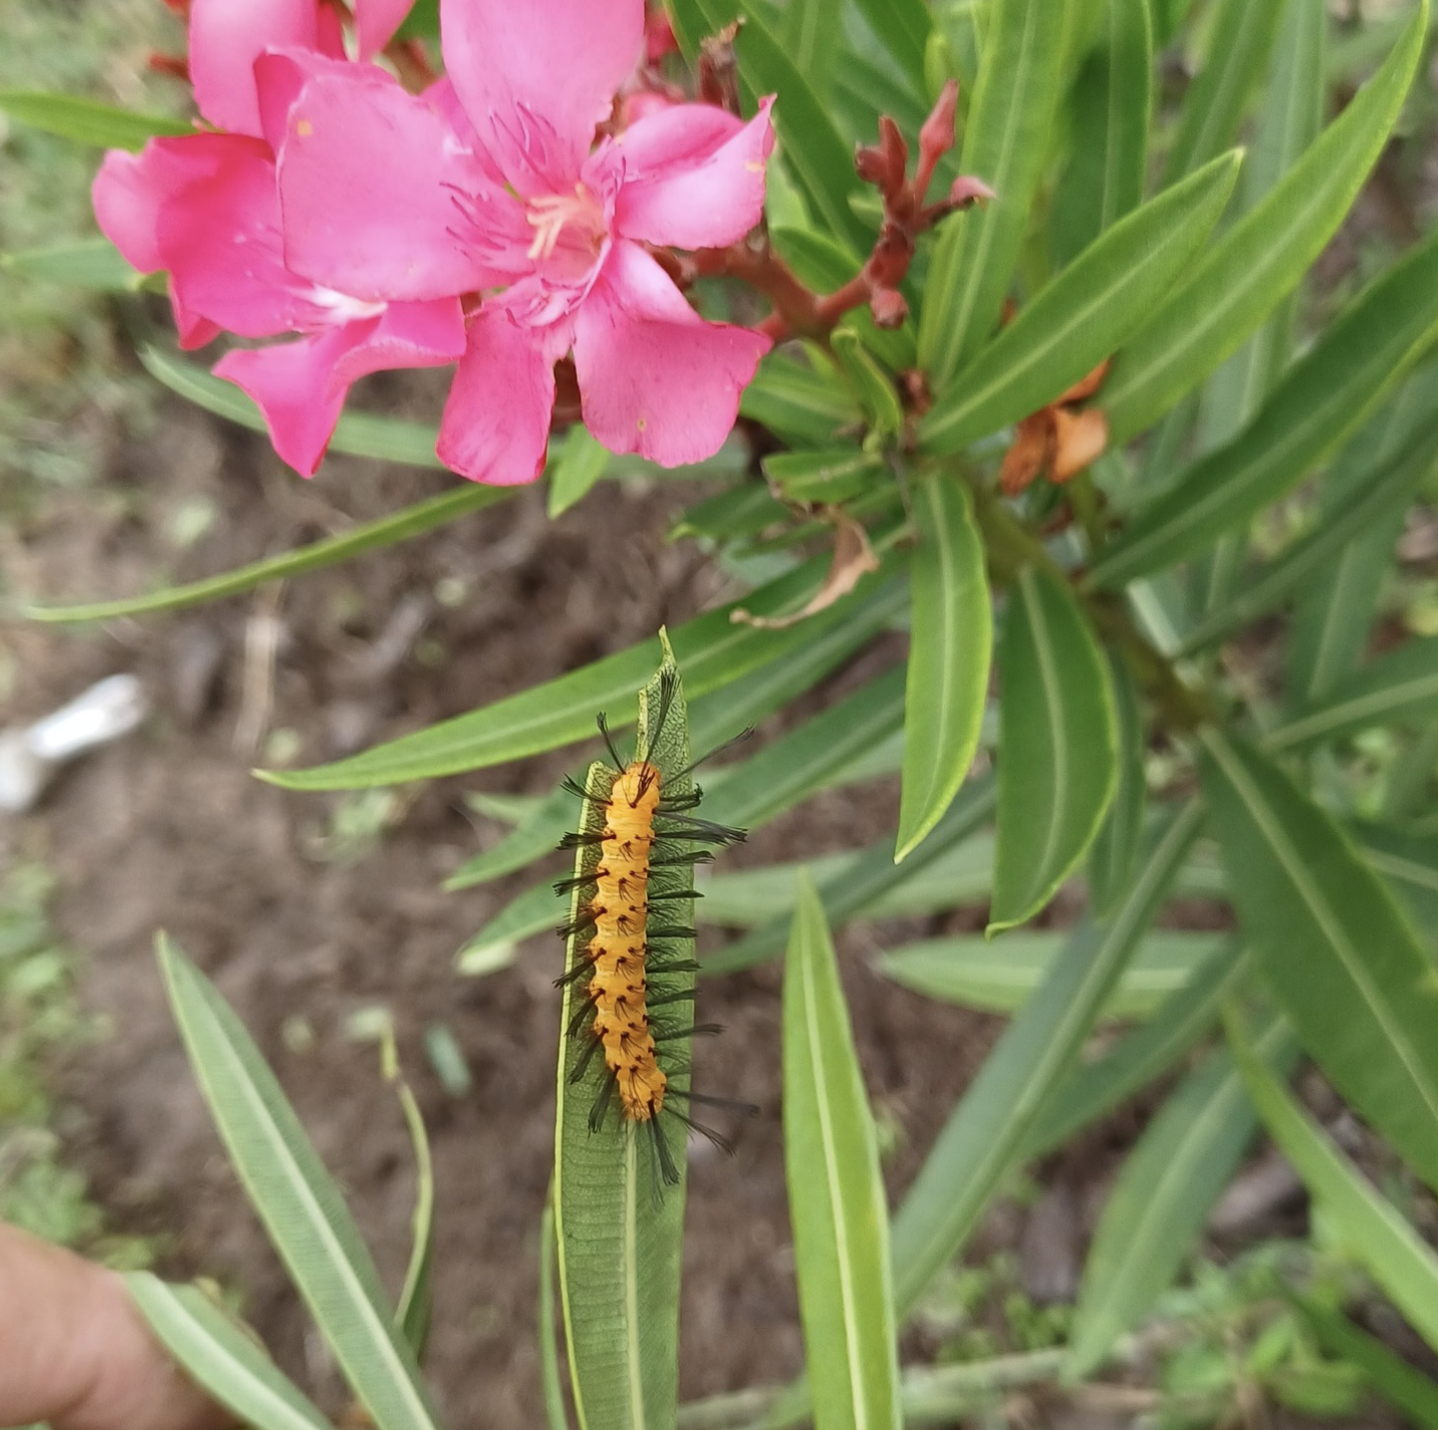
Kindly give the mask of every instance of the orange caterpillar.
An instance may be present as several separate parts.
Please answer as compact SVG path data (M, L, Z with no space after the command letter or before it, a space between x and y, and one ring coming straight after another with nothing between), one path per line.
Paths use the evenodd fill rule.
M620 1118L649 1127L659 1183L676 1184L681 1175L658 1117L666 1112L728 1150L728 1143L672 1106L672 1098L749 1110L721 1099L703 1097L673 1083L673 1074L688 1072L688 1065L665 1055L665 1044L720 1030L715 1025L671 1024L651 1010L693 1001L695 960L678 956L671 945L694 939L693 927L651 922L654 905L697 898L690 886L652 892L650 870L697 865L714 857L702 845L722 846L742 841L744 833L693 817L701 795L697 788L666 792L666 775L646 757L627 762L620 758L601 713L597 720L615 767L595 766L587 790L568 780L565 786L602 810L603 826L564 837L561 848L598 848L592 868L555 886L557 893L592 887L592 893L580 902L575 919L558 932L567 937L592 928L588 943L577 944L574 963L558 984L586 982L586 996L565 1031L580 1047L569 1081L579 1083L601 1049L605 1072L589 1116L590 1131L598 1132L617 1091ZM648 742L650 752L657 748L677 690L677 677L668 670L661 681L658 713ZM692 767L668 775L669 788L683 784Z

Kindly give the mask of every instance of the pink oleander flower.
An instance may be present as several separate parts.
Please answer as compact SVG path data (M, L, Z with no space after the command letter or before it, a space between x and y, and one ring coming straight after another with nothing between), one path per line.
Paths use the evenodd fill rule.
M649 249L723 247L741 240L762 216L766 161L774 143L767 100L748 124L710 105L678 104L645 116L618 135L595 136L644 50L644 0L440 0L446 80L418 98L375 69L327 69L309 78L290 108L278 165L288 267L318 285L374 302L422 302L467 295L468 343L444 412L437 452L445 463L468 477L499 485L532 481L544 465L555 397L554 364L572 350L586 426L606 447L672 466L701 460L717 451L735 422L740 394L770 343L762 334L700 318Z
M310 0L193 0L190 23L191 70L199 112L221 131L152 140L140 154L109 152L93 187L94 206L100 227L133 266L143 272L168 271L172 304L183 348L201 347L224 330L249 339L300 333L296 342L232 351L213 370L244 389L260 407L278 454L303 475L313 475L324 455L351 383L367 373L389 368L449 364L465 350L464 320L458 297L396 303L359 298L295 275L284 264L274 145L282 135L286 105L310 73L371 69L346 62L338 18L330 5ZM407 10L407 0L361 0L356 15L359 53L367 56L385 45Z

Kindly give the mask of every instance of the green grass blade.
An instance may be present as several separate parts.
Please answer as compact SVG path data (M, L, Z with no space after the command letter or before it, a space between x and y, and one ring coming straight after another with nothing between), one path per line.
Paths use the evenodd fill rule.
M330 1430L329 1422L298 1388L283 1375L248 1329L238 1323L197 1287L166 1284L148 1272L128 1273L126 1288L157 1339L197 1385L245 1424L269 1430Z
M783 993L783 1067L785 1163L805 1345L813 1397L815 1430L896 1430L900 1424L896 1327L889 1245L889 1225L875 1129L858 1062L835 954L821 904L811 881L803 881L786 960Z
M1170 1284L1197 1243L1211 1209L1234 1175L1258 1126L1241 1074L1227 1051L1217 1051L1185 1079L1148 1126L1124 1162L1094 1233L1076 1306L1065 1378L1076 1381L1086 1378L1109 1356L1116 1338L1139 1323ZM1255 1052L1265 1061L1290 1066L1297 1048L1281 1017L1275 1017L1255 1041Z
M138 292L146 278L130 266L109 239L101 237L80 240L34 249L0 253L0 271L25 279L57 283L100 292Z
M1229 1019L1230 1042L1254 1104L1270 1134L1332 1224L1347 1251L1359 1261L1430 1346L1438 1350L1438 1257L1393 1205L1379 1195L1354 1166L1260 1060L1252 1043L1235 1019Z
M1111 444L1117 446L1151 425L1249 338L1308 269L1341 223L1376 160L1400 112L1426 38L1428 2L1424 0L1386 63L1265 199L1208 252L1187 283L1173 292L1117 356L1100 401L1109 419Z
M1227 446L1199 461L1167 492L1140 510L1121 536L1101 552L1090 577L1095 584L1114 588L1203 550L1291 490L1325 454L1358 428L1386 393L1438 337L1438 240L1436 236L1401 259L1357 298L1285 377L1249 427Z
M1333 1356L1358 1367L1371 1387L1385 1400L1407 1417L1407 1422L1421 1430L1438 1430L1438 1385L1398 1356L1381 1341L1360 1329L1341 1313L1308 1299L1295 1297L1292 1302L1319 1343Z
M905 752L895 862L902 860L928 835L953 800L968 773L978 747L992 661L993 621L984 547L966 483L956 477L940 472L917 484L911 495L917 540L910 564L913 613L904 712Z
M1046 930L1038 933L1017 932L999 941L975 935L939 937L901 945L878 956L876 970L906 987L931 998L981 1010L1010 1014L1017 1012L1038 989L1062 954L1067 935ZM1148 1019L1169 999L1188 987L1198 972L1228 943L1224 934L1156 932L1144 939L1098 1015L1102 1019Z
M410 1257L396 1312L396 1323L418 1359L423 1356L431 1324L433 1271L435 1190L433 1159L428 1135L417 1100L400 1070L392 1033L387 1033L383 1053L386 1076L394 1085L409 1136L415 1167L416 1191L411 1223L412 1243Z
M1155 305L1181 276L1221 216L1238 176L1240 155L1236 151L1220 158L1118 221L1033 298L996 338L980 350L921 423L920 438L927 450L949 454L1026 416L1054 400L1108 356L1151 315Z
M1106 925L1078 929L1043 984L1009 1026L945 1125L896 1216L894 1226L894 1272L900 1319L910 1313L930 1279L963 1248L992 1196L1015 1165L1046 1099L1074 1064L1094 1022L1148 926L1201 826L1202 809L1195 801L1176 816L1158 840L1123 905Z
M994 897L988 932L995 933L1025 921L1045 905L1086 854L1112 801L1118 778L1117 720L1106 661L1081 611L1063 583L1045 570L1030 566L1021 573L1011 595L1000 651L1000 673L1004 694L1001 710L998 832Z
M1221 0L1209 32L1208 59L1185 95L1174 140L1165 164L1164 183L1171 183L1201 167L1232 143L1251 95L1265 68L1283 8L1279 0L1256 3L1251 0Z
M1314 708L1299 712L1267 736L1265 747L1275 752L1307 748L1319 742L1336 740L1370 727L1422 720L1438 711L1438 637L1409 640L1377 658L1336 685Z
M329 445L330 451L443 470L435 451L438 428L396 418L351 412L341 416ZM266 431L264 420L254 402L237 386L152 344L141 348L138 356L148 372L166 387L205 410L255 431Z
M29 619L52 623L80 623L175 611L247 592L265 584L298 576L419 536L505 499L513 490L465 485L355 528L339 536L326 538L220 575L136 597L79 605L26 607L22 613Z
M1246 978L1250 967L1240 944L1231 940L1209 958L1185 987L1172 995L1150 1020L1121 1039L1110 1051L1076 1068L1045 1103L1026 1145L1022 1160L1031 1161L1068 1142L1073 1136L1101 1119L1167 1071L1216 1025L1224 999Z
M950 217L939 229L919 321L919 364L929 373L936 393L945 393L957 373L986 340L998 319L1017 263L1033 197L1042 176L1061 77L1065 29L1057 2L1039 6L1027 0L993 0L977 85L969 110L961 159L961 170L988 183L998 196L983 207Z
M437 1423L411 1349L397 1330L379 1275L331 1177L324 1168L278 1084L240 1022L206 978L162 934L157 950L171 1006L201 1088L244 1188L297 1288L333 1351L348 1384L380 1430L433 1430Z
M300 789L344 789L396 784L482 768L573 743L590 735L597 710L623 710L661 657L660 643L656 637L531 689L339 762L296 772L265 772L262 777L282 787ZM857 590L820 614L785 630L756 629L733 621L730 613L740 606L755 614L771 615L802 604L823 579L829 558L819 556L740 600L697 617L673 632L674 645L684 668L690 698L730 683L768 663L784 660L842 624L858 619L870 602L895 599L888 580L865 580Z
M581 1050L579 1040L561 1035L558 1059L554 1196L560 1275L574 1401L581 1430L669 1430L675 1423L678 1388L678 1308L685 1184L684 1142L670 1133L681 1178L655 1205L653 1151L641 1124L621 1119L613 1107L599 1132L589 1130L589 1115L605 1073L603 1058L593 1058L580 1082L570 1081ZM661 678L656 674L640 695L640 746L662 771L676 771L689 765L688 724L681 690L651 749ZM652 868L649 881L649 898L693 888L692 866ZM560 1015L560 1029L566 1028L587 993L580 983L565 986ZM603 805L586 799L578 828L588 830L603 828ZM591 873L601 857L598 845L577 850L575 874ZM666 990L693 986L693 974L666 974ZM679 795L693 788L692 778L665 780L664 790ZM566 945L565 969L579 956L582 934L572 936ZM693 944L673 941L677 958L693 958ZM669 1072L673 1085L687 1087L687 1074ZM666 644L663 670L673 670L673 657ZM570 915L577 913L582 891L574 890ZM585 787L595 785L595 765Z
M10 90L0 91L0 111L27 125L81 144L138 151L154 136L194 134L195 126L188 121L133 112L90 100L55 94Z
M1438 968L1386 887L1327 813L1311 802L1281 769L1247 746L1211 730L1203 736L1202 786L1224 853L1233 900L1259 966L1308 1051L1333 1083L1432 1187L1438 1185Z

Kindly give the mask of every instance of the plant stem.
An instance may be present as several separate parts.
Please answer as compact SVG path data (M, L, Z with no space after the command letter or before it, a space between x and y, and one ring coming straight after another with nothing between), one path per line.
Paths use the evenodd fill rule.
M992 489L965 473L974 498L975 513L986 544L991 578L996 586L1007 590L1025 566L1040 566L1067 584L1100 633L1116 647L1140 686L1156 704L1166 730L1171 733L1190 732L1210 723L1214 715L1207 695L1190 687L1176 672L1172 662L1156 649L1139 630L1122 596L1076 590L1069 575L1053 560L1038 537L1025 527Z

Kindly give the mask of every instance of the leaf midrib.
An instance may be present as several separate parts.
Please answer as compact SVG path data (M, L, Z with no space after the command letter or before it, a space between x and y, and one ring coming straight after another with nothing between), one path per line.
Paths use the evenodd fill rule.
M815 955L811 944L800 961L803 979L805 1027L810 1056L810 1070L825 1162L825 1185L835 1226L836 1244L835 1262L839 1276L845 1341L848 1352L848 1375L856 1430L868 1430L868 1406L864 1391L862 1368L862 1337L857 1321L847 1213L839 1186L839 1169L831 1106L825 1090L831 1085L826 1073L817 1020L817 990L814 966Z
M1392 1022L1384 1003L1377 996L1358 950L1351 945L1340 921L1335 929L1333 911L1311 881L1298 851L1292 847L1282 826L1276 823L1269 807L1223 739L1209 734L1203 741L1218 763L1284 870L1397 1055L1417 1094L1434 1122L1438 1126L1438 1098L1426 1081L1421 1063L1414 1062L1406 1030Z

